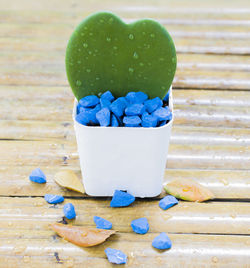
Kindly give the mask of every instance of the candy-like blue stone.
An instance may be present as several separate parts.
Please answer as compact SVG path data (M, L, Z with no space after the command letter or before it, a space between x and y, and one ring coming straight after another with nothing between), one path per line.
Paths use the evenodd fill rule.
M109 221L105 219L98 216L94 216L94 221L96 225L96 228L103 229L111 229L112 227L112 223Z
M30 175L29 178L32 182L41 183L39 184L46 183L46 177L42 170L39 168L37 168L33 170Z
M173 196L169 195L167 196L166 196L162 199L160 200L159 205L163 210L165 210L177 204L178 204L178 200Z
M44 198L47 202L51 204L55 204L60 203L64 201L64 197L59 195L47 194L45 194Z
M146 234L148 232L149 228L149 224L146 218L138 218L140 219L136 219L131 222L131 226L134 232L140 234Z
M124 192L119 190L115 190L115 191L110 204L111 207L124 207L128 206L135 201L135 197L132 195L126 192Z
M125 264L127 262L127 258L126 253L125 255L122 251L110 248L106 248L105 251L107 257L109 262L116 264Z
M102 126L106 127L110 125L110 110L106 107L103 108L99 111L96 113L96 118L98 121L100 125L101 126Z
M74 206L72 203L68 203L64 205L63 210L64 214L67 219L74 219L76 216L76 214Z
M89 108L87 107L92 107L96 106L99 102L99 98L97 96L93 95L88 95L90 96L83 97L83 98L79 100L79 104L83 107Z
M158 249L163 250L171 248L172 244L171 240L170 239L165 232L160 233L157 237L156 236L152 242L152 246Z

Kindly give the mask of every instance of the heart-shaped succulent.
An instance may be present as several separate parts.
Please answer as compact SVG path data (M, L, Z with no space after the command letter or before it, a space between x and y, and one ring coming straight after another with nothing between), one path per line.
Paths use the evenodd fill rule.
M162 25L155 21L150 19L143 19L130 24L126 24L119 18L112 13L104 12L98 12L88 17L79 24L69 40L66 52L66 69L68 80L74 94L78 100L87 95L97 95L106 91L110 90L115 97L125 96L129 91L143 91L151 98L158 97L163 98L167 93L172 83L176 68L176 53L174 44L172 38Z

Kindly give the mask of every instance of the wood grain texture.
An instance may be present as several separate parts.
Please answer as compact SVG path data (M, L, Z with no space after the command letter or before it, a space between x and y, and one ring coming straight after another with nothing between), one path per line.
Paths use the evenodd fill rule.
M67 0L33 1L29 0L17 1L0 0L0 182L0 268L25 267L115 267L106 260L104 249L110 247L122 250L128 255L128 264L124 267L162 267L166 268L207 267L227 268L236 267L250 268L249 208L250 184L250 78L250 4L248 0L229 1L225 0L216 1L182 0L144 0L108 1L83 1ZM173 37L178 53L178 67L173 86L175 117L164 184L176 178L193 179L210 189L217 197L214 201L199 204L184 202L164 212L158 206L159 199L166 195L164 191L156 199L137 200L131 207L112 210L109 206L110 198L94 198L61 188L54 181L53 176L60 170L71 169L81 178L71 115L73 99L65 74L64 57L67 41L73 29L86 15L99 10L108 10L116 13L128 22L146 17L155 18L165 26ZM90 249L82 249L57 237L47 224L62 219L62 204L53 206L46 203L42 197L47 193L60 194L66 197L64 203L71 202L76 206L77 217L73 224L94 227L93 216L97 215L111 220L118 233L100 246ZM173 244L172 250L160 252L152 248L151 243L154 237L163 231L168 232ZM131 220L143 216L149 218L150 232L143 236L133 234L130 225ZM35 167L41 167L47 177L46 185L38 185L29 181L28 176Z
M69 197L90 197L73 191L67 190L57 185L54 180L54 176L57 172L65 169L69 169L74 171L81 180L82 178L79 165L74 166L50 165L40 167L46 175L47 181L46 185L39 185L29 181L28 176L34 167L28 166L16 166L12 168L8 166L0 168L0 177L1 183L0 192L0 196L43 196L46 194L60 194ZM216 199L237 199L248 200L250 192L250 174L249 170L208 170L186 169L167 169L165 172L164 184L176 179L182 178L187 179L191 178L208 188L214 193ZM157 199L161 198L166 195L165 191L163 190L161 195Z

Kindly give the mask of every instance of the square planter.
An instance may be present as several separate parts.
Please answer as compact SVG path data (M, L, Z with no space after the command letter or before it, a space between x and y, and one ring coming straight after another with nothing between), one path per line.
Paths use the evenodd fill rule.
M136 197L154 197L161 193L167 157L173 119L163 126L154 128L139 128L117 127L94 127L81 125L75 120L77 101L74 104L73 115L74 125L78 149L80 163L84 186L87 194L93 196L113 196L114 190L123 190L128 192ZM173 114L172 95L172 88L170 88L169 107Z

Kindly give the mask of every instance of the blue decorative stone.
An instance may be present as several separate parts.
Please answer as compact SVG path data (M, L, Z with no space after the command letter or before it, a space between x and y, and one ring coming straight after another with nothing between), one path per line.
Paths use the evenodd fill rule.
M98 216L94 216L94 221L96 225L96 228L103 229L111 229L112 227L112 223L109 221L105 219Z
M104 92L101 96L102 101L104 99L105 99L111 102L115 99L111 92L109 91Z
M125 113L127 116L131 116L140 115L145 111L145 109L144 105L140 103L135 103L137 104L133 104L129 106L125 109Z
M72 203L68 203L64 205L63 210L64 214L67 219L74 219L76 216L75 209Z
M94 124L98 124L99 123L96 117L96 113L101 110L101 107L99 103L95 108L91 109L87 109L85 108L81 109L80 107L80 113L76 115L76 118L75 118L77 122L83 125L86 125L90 123Z
M148 222L146 218L138 218L140 219L136 219L131 222L131 226L134 232L138 234L145 234L147 233L149 229L149 225Z
M123 123L126 125L139 125L141 122L141 118L138 116L124 116L123 119Z
M79 100L79 104L83 107L87 108L90 107L95 107L99 102L99 98L97 96L93 95L88 95L90 96L83 97L83 98Z
M111 102L107 99L103 98L103 100L101 97L100 102L101 108L108 107L109 108L111 104Z
M59 195L47 194L45 194L44 198L47 202L51 204L55 204L60 203L64 201L64 197Z
M139 124L125 124L124 127L141 127L141 125Z
M110 106L111 111L118 117L122 116L127 105L127 102L125 98L124 97L120 97L118 98L114 101L112 103Z
M172 244L171 240L170 239L165 232L162 232L161 234L154 238L153 243L152 241L152 246L158 249L163 250L171 248Z
M30 175L29 178L32 182L41 183L39 184L46 183L46 177L42 170L39 168L37 168L33 170Z
M165 97L162 99L166 102L170 101L169 100L170 90L169 90Z
M167 196L166 196L162 199L160 200L159 205L163 210L165 210L177 204L178 204L178 200L173 196L169 195Z
M100 125L101 126L102 126L106 127L110 125L110 110L106 107L104 108L103 108L99 111L96 113L96 118L98 121Z
M109 262L111 263L118 264L125 264L127 262L127 258L126 253L125 255L122 251L110 248L106 248L105 251L107 257Z
M167 122L166 120L162 121L161 121L158 126L160 127L165 125Z
M152 114L158 118L158 121L169 120L171 120L172 116L172 114L168 107L161 107L159 108L152 113Z
M142 116L142 121L141 123L142 127L156 127L158 122L158 119L155 115L151 115L146 112L144 112Z
M148 99L147 93L146 95L144 92L129 92L126 96L127 101L131 104L136 103L142 103Z
M132 195L126 192L124 192L119 190L115 190L115 191L110 204L111 207L124 207L128 206L135 201L135 197Z
M119 122L115 115L113 114L112 113L111 120L111 126L114 127L118 127L119 126Z
M162 100L158 97L155 97L157 98L147 100L144 104L147 111L150 113L154 112L156 109L160 108L163 104Z

